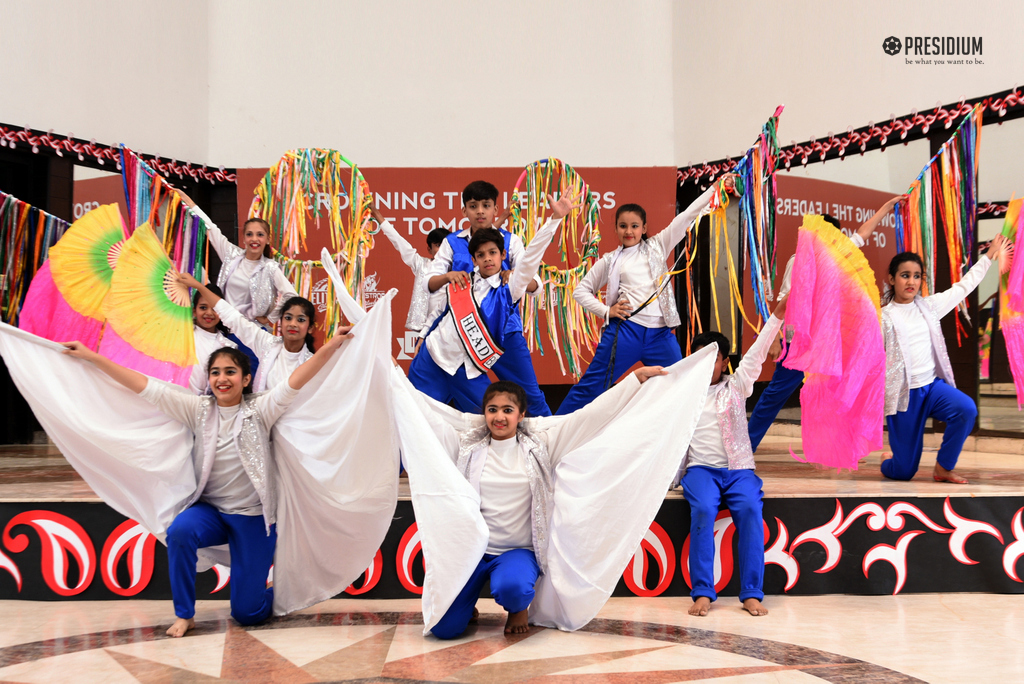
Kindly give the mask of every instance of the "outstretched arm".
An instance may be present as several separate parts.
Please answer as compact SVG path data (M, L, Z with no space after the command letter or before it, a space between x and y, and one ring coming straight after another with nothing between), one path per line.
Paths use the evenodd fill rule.
M237 253L241 251L241 248L231 243L223 234L218 227L195 203L189 196L180 190L177 191L189 209L198 216L206 223L208 240L222 261L226 261Z
M556 201L552 195L548 195L549 206L551 210L550 217L534 236L510 278L508 285L514 302L518 302L525 294L529 285L533 281L544 255L564 217L574 209L579 208L581 204L578 193L571 196L563 195Z
M860 238L860 242L857 246L863 246L874 231L877 226L893 209L896 203L907 200L909 196L901 195L888 199L879 210L857 229L856 236ZM855 244L858 241L854 240Z
M354 337L350 332L351 327L340 327L335 335L318 350L312 357L295 369L289 378L288 383L293 390L300 390L320 371L343 342Z
M677 243L684 237L700 214L709 206L717 191L717 183L713 183L711 187L703 193L683 211L676 216L666 228L650 239L658 241L663 251L667 255L671 253ZM725 177L727 188L732 189L734 175L730 174Z
M89 362L116 381L137 394L143 393L148 383L148 376L120 365L90 349L79 341L62 343L66 349L63 353Z
M381 232L388 239L399 254L403 262L415 273L421 257L415 248L402 236L398 232L386 218L384 217L376 206L372 206L371 213L375 221L379 224Z
M771 345L778 339L778 335L782 326L788 299L783 298L778 304L774 312L765 323L755 342L751 346L743 357L734 374L734 382L739 382L745 396L749 397L752 393L754 383L759 375Z
M927 302L940 318L944 316L957 307L980 283L985 276L993 261L997 259L1008 243L1002 235L997 235L990 244L985 254L981 256L976 264L965 274L961 280L945 291L937 293L926 298Z
M179 273L176 278L179 283L196 290L200 293L201 297L209 302L215 307L223 299L209 290L207 286L199 281L189 273Z

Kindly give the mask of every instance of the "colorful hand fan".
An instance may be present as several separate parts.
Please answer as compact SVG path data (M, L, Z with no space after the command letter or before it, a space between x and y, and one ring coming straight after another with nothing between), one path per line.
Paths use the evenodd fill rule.
M32 280L23 310L19 326L35 334L56 341L77 340L96 350L104 319L103 302L109 291L113 270L125 240L125 228L116 203L96 208L71 225L63 237L49 251L49 259Z
M1008 272L1000 263L1001 271L999 299L1000 305L1000 329L1003 334L1017 394L1019 411L1024 403L1024 259L1016 258L1024 249L1021 238L1024 233L1024 211L1021 211L1024 199L1017 199L1009 202L1001 234L1014 244L1013 255ZM1004 260L1010 256L1004 251Z
M807 373L801 396L801 430L805 460L837 468L857 469L859 459L872 450L882 448L882 426L884 418L885 354L880 324L880 298L874 274L864 256L848 237L818 216L805 216L800 230L785 321L793 330L793 337L784 366Z
M185 386L192 368L197 362L194 346L194 328L189 290L176 280L177 273L149 224L142 224L124 245L114 271L109 292L104 303L107 325L100 346L100 353L117 362L151 376Z
M510 205L510 231L516 233L526 245L547 219L547 194L558 195L575 192L584 201L581 209L572 211L564 220L558 238L561 265L542 264L538 270L543 284L543 298L526 297L522 302L524 333L530 349L540 348L543 354L539 315L542 308L546 314L548 338L557 356L562 374L566 373L563 353L571 374L578 377L582 372L580 358L582 350L592 351L597 344L604 321L584 310L573 298L575 288L596 261L600 242L599 219L599 203L587 184L574 168L559 159L551 158L533 162L525 168L516 184Z

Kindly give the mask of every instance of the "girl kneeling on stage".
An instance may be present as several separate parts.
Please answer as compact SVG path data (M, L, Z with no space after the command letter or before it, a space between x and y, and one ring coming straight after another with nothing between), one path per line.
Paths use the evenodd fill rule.
M987 251L960 281L947 290L927 297L920 297L923 266L922 258L913 252L902 252L892 259L888 273L890 303L882 308L882 324L886 355L885 412L892 455L881 462L881 472L886 478L909 481L917 473L922 453L925 424L929 417L946 422L946 427L933 472L934 481L967 484L967 480L953 472L964 443L974 426L977 409L972 399L956 388L939 320L955 309L978 285L1005 244L1003 236L996 236Z
M199 548L228 545L231 559L231 615L242 625L257 624L271 615L274 589L266 584L274 556L276 541L276 474L269 441L270 428L286 410L301 389L319 371L341 343L352 335L336 335L309 361L292 372L289 379L265 393L251 394L251 377L247 356L235 348L223 347L209 356L208 379L214 396L187 394L105 358L78 342L66 343L66 354L92 362L99 369L194 432L193 460L199 483L186 508L174 519L167 531L169 570L176 620L166 633L178 638L194 627L196 574Z
M748 433L746 402L760 373L769 348L781 329L787 302L783 298L732 375L722 375L729 364L729 342L720 332L707 332L697 335L692 342L694 353L705 347L717 345L718 354L705 404L682 464L684 495L691 508L689 563L693 602L688 614L696 616L707 615L711 603L717 599L714 572L715 552L714 529L719 507L723 501L730 512L737 530L740 585L739 599L750 615L761 616L769 613L761 602L763 598L764 545L762 507L762 481L754 472L755 464Z

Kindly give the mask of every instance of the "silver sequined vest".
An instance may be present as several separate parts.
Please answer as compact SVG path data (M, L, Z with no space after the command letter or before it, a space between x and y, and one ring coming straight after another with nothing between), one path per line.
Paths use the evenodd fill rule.
M274 282L274 273L272 269L277 268L277 264L272 260L263 256L249 280L249 290L252 302L248 318L253 319L258 317L270 315L273 306L276 302L277 292ZM223 264L218 277L217 284L222 292L226 292L226 285L231 276L245 257L244 251L234 246L232 254Z
M667 258L658 240L645 240L640 243L640 250L647 256L651 274L656 284L669 272L665 262ZM672 328L680 325L680 319L676 304L671 278L658 297L658 303L667 327Z
M546 443L542 440L534 438L521 424L517 433L519 444L519 453L528 455L524 460L524 466L529 479L533 503L532 518L532 543L537 562L543 573L547 570L547 549L550 519L553 497L552 467ZM460 446L457 467L479 493L479 481L473 483L472 478L473 467L479 459L486 458L490 442L489 429L485 426L459 432Z

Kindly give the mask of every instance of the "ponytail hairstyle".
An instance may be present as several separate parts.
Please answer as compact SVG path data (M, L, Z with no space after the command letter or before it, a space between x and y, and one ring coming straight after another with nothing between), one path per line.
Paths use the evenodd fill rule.
M202 298L200 293L197 289L192 296L192 310L194 322L197 307ZM222 320L218 320L216 327L217 331L226 337L232 333L225 325ZM220 288L215 284L210 283L206 287L211 293L223 299L223 294Z
M645 210L641 205L633 203L622 204L617 210L615 217L616 224L621 215L624 213L629 212L637 214L641 219L642 224L646 227L647 221L647 215ZM648 240L648 235L645 230L640 237L644 241Z
M250 218L245 221L242 228L242 237L244 241L244 232L248 225L254 223L260 225L265 232L267 237L267 243L264 248L263 253L263 257L270 258L272 257L270 244L271 230L267 221L261 218L255 217L254 218Z
M214 351L208 359L206 371L207 379L209 378L210 369L216 359L222 356L227 356L240 370L243 376L250 376L250 381L243 387L243 395L252 393L252 377L250 362L248 357L244 352L232 347L223 347Z
M314 338L312 333L315 323L315 307L309 300L299 296L293 296L285 301L280 310L282 319L285 313L292 307L300 307L309 320L309 327L306 334L305 340L305 344L308 350L315 353Z
M921 269L923 275L924 270L922 258L916 253L908 251L904 251L894 256L890 262L888 270L888 275L894 279L901 265L908 262L916 263ZM883 305L891 303L895 295L894 288L888 285L883 295Z

